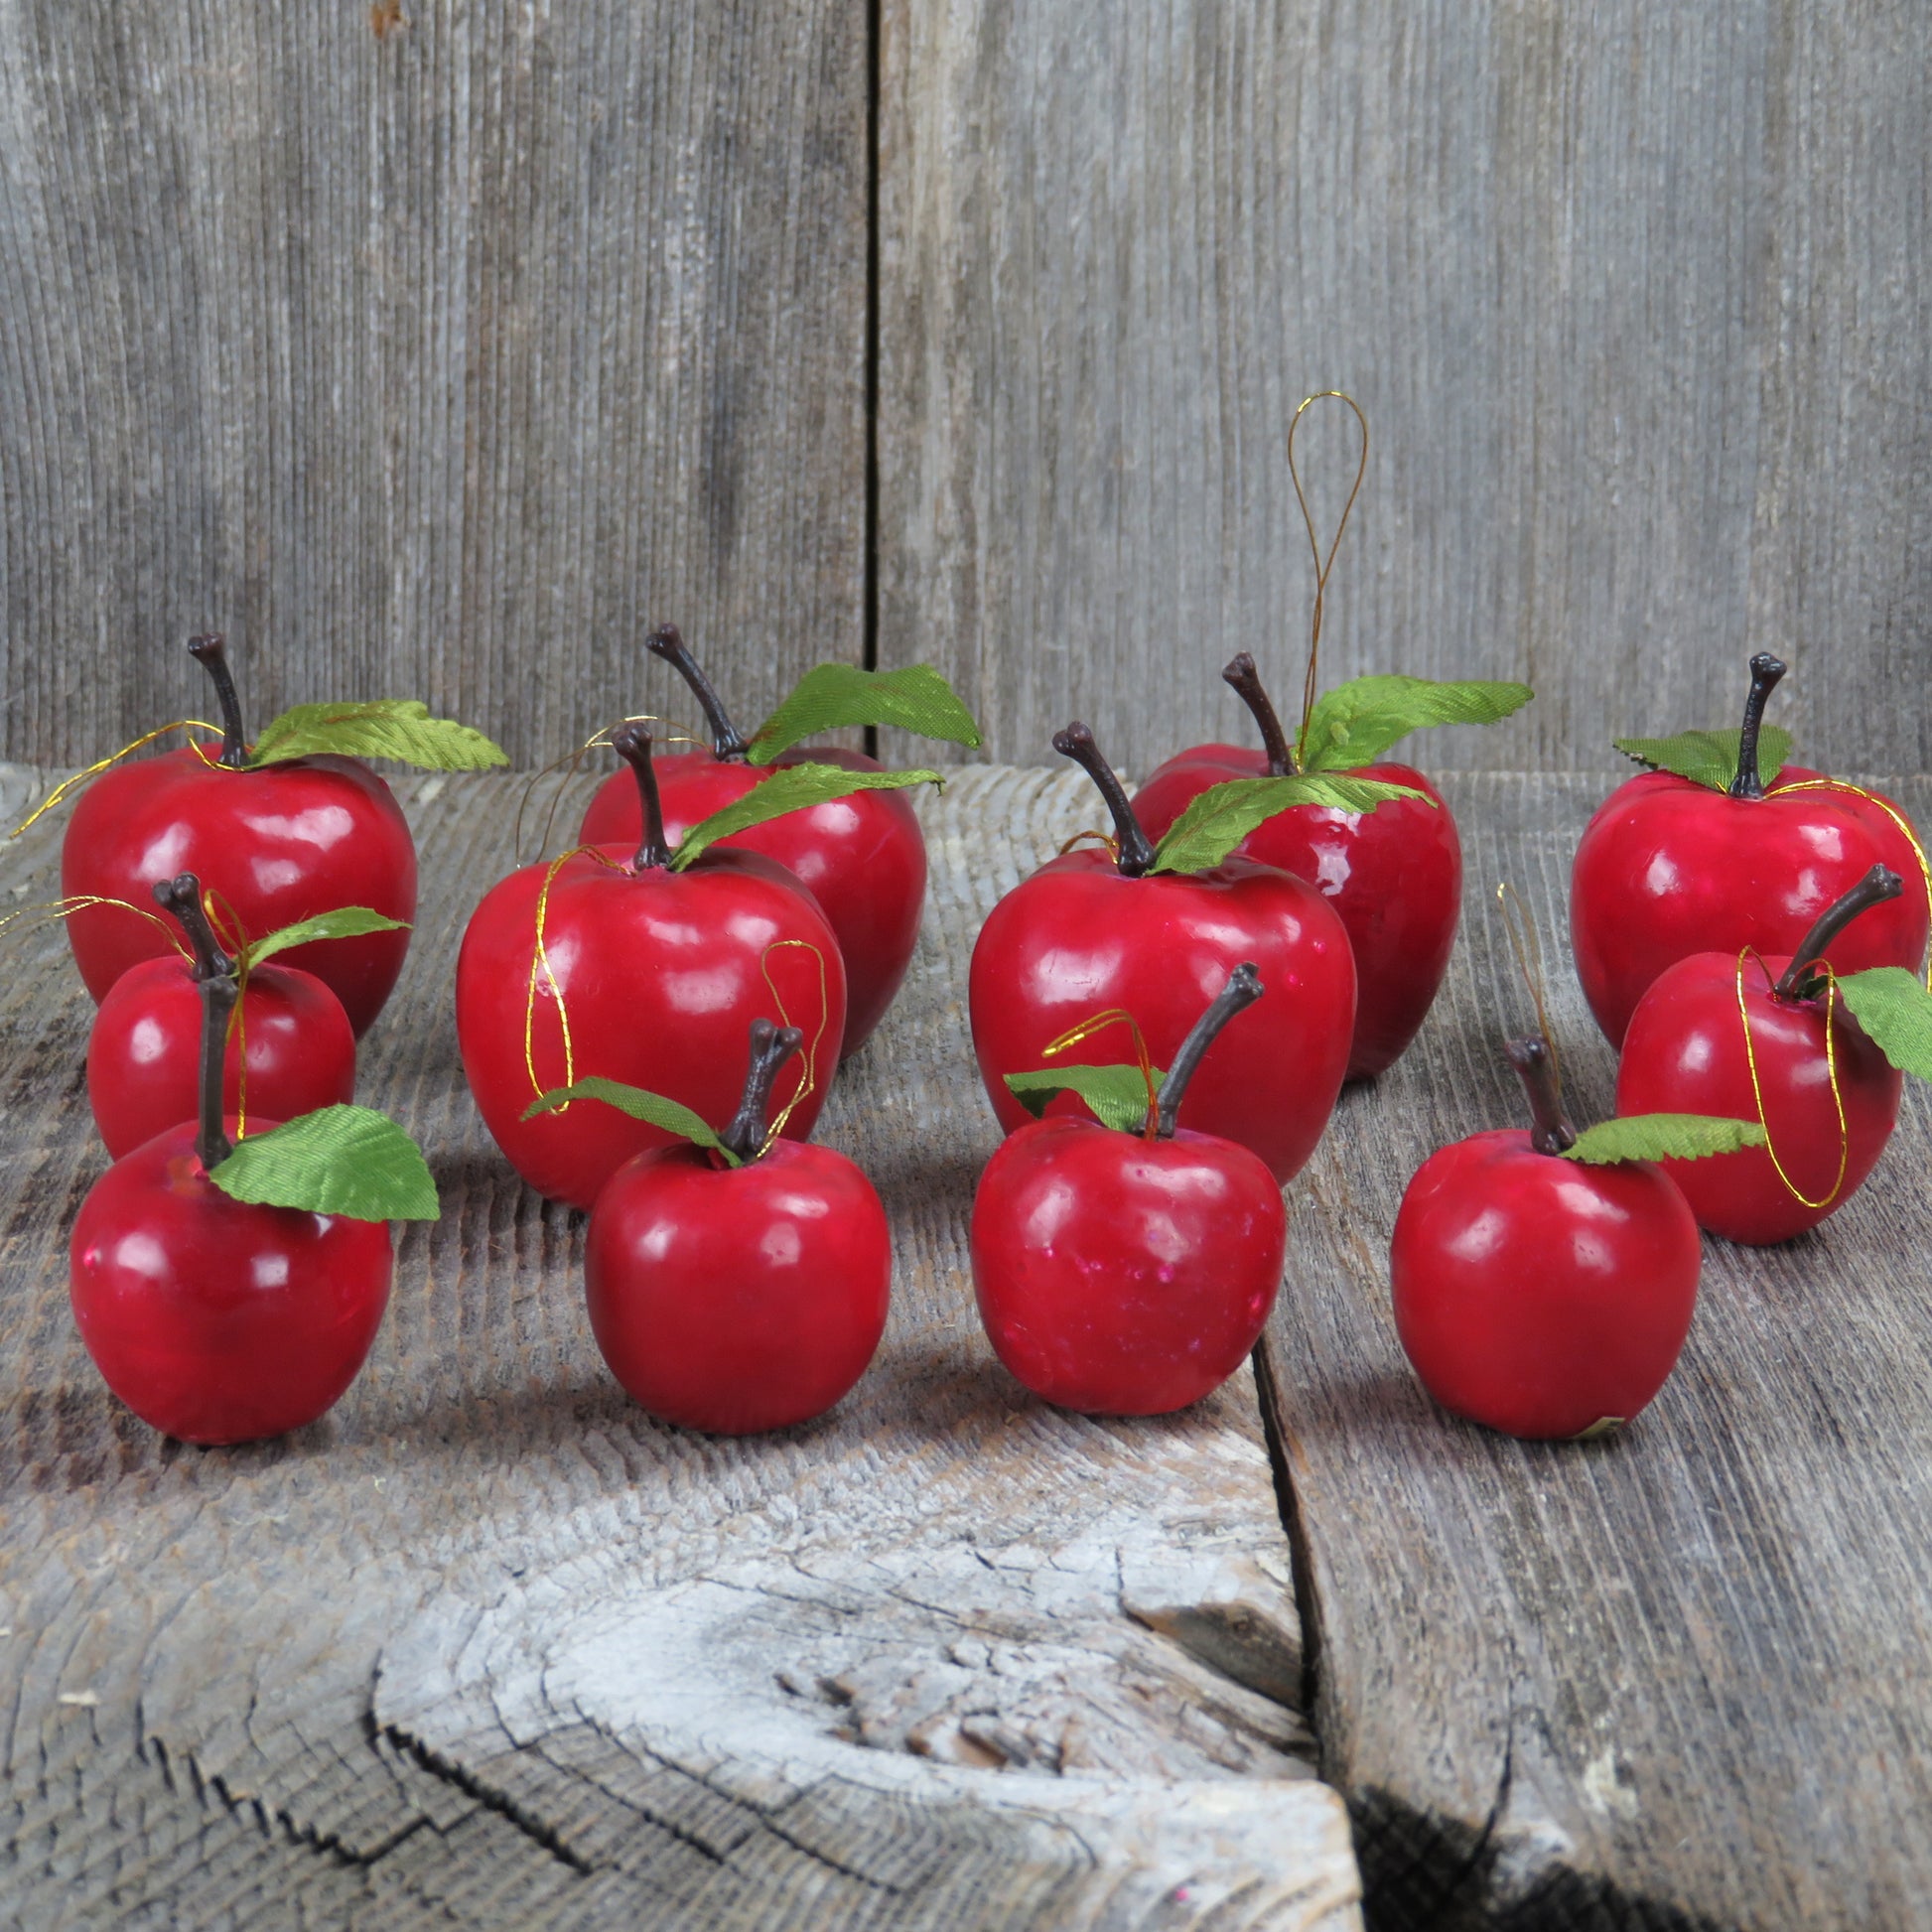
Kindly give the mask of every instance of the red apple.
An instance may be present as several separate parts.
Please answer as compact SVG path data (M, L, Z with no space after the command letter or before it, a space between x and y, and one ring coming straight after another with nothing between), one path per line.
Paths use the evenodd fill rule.
M1222 1025L1262 995L1255 967L1243 962L1189 1034L1141 1131L1125 1132L1081 1118L1046 1118L1022 1127L1001 1144L981 1177L974 1203L970 1244L981 1321L1001 1361L1030 1390L1060 1406L1089 1413L1145 1416L1183 1408L1216 1388L1248 1357L1273 1304L1283 1269L1287 1222L1279 1188L1267 1166L1246 1148L1218 1136L1177 1128L1176 1115L1200 1059Z
M762 854L789 870L808 887L837 937L848 976L848 1011L842 1056L856 1052L877 1027L902 982L917 940L928 866L918 817L905 795L889 790L850 794L750 828L721 842L729 847ZM674 844L689 829L789 765L815 761L874 771L884 767L862 754L823 748L790 750L764 765L749 761L754 743L738 731L674 624L661 624L647 638L647 647L678 669L700 704L714 733L714 748L658 758L655 764L667 836ZM609 778L593 799L580 828L580 841L598 845L632 844L642 833L636 787L622 771Z
M616 1169L639 1152L676 1143L665 1131L592 1105L526 1119L525 1110L541 1093L593 1073L667 1095L707 1119L729 1114L737 1096L739 1046L753 1018L798 1019L818 1044L817 1057L790 1080L785 1135L806 1139L822 1105L845 1017L846 980L837 939L809 892L793 875L760 854L713 847L686 869L675 869L656 798L649 732L629 725L614 736L614 748L632 764L646 835L635 853L607 845L524 868L490 890L468 923L457 967L457 1027L465 1069L486 1127L519 1173L542 1193L588 1209Z
M1821 1222L1863 1185L1896 1126L1903 1076L1811 971L1848 921L1901 895L1899 875L1875 865L1864 881L1832 904L1792 956L1702 952L1674 962L1646 990L1625 1032L1617 1073L1619 1113L1680 1112L1761 1118L1768 1143L1709 1159L1663 1162L1704 1228L1733 1241L1759 1245L1785 1241Z
M1305 1165L1329 1117L1347 1064L1354 1016L1355 972L1347 935L1318 890L1274 868L1236 857L1200 873L1151 873L1155 850L1085 725L1074 724L1055 737L1054 748L1086 767L1108 800L1119 835L1120 854L1082 848L1049 861L999 901L978 937L971 964L969 1004L982 1080L1002 1126L1011 1133L1029 1118L1004 1077L1038 1066L1049 1041L1099 1009L1121 1007L1137 1017L1155 1058L1171 1061L1199 1014L1242 960L1252 960L1273 992L1267 1011L1242 1015L1208 1054L1194 1079L1192 1116L1198 1129L1249 1147L1283 1182Z
M1661 1167L1640 1161L1589 1167L1562 1157L1577 1138L1561 1117L1544 1043L1535 1039L1510 1042L1510 1053L1530 1092L1536 1128L1482 1133L1437 1151L1413 1176L1399 1209L1390 1253L1394 1311L1400 1341L1430 1395L1452 1412L1516 1437L1579 1438L1633 1419L1659 1391L1678 1358L1692 1319L1701 1261L1698 1227L1684 1196Z
M1915 880L1914 890L1857 922L1836 938L1831 963L1842 974L1889 964L1916 968L1925 956L1929 910L1909 839L1870 802L1808 786L1809 772L1767 789L1760 776L1757 747L1764 703L1786 667L1762 652L1751 659L1752 679L1735 775L1725 791L1668 771L1645 772L1616 789L1592 817L1579 846L1572 874L1571 922L1577 969L1592 1012L1611 1044L1620 1044L1631 1015L1650 984L1675 961L1706 951L1731 955L1746 947L1789 957L1826 908L1881 862Z
M618 1168L597 1197L585 1243L589 1311L598 1346L619 1382L652 1414L681 1427L733 1435L778 1429L809 1420L835 1405L861 1377L877 1348L888 1314L892 1261L887 1218L875 1189L854 1163L831 1150L769 1136L767 1114L773 1077L802 1041L800 1032L752 1022L752 1064L738 1112L717 1142L722 1154L686 1144L644 1151Z
M1292 806L1267 819L1236 848L1240 855L1294 874L1321 891L1348 933L1357 973L1357 1008L1346 1078L1373 1077L1393 1063L1418 1032L1446 975L1460 912L1461 857L1456 825L1441 794L1419 771L1405 764L1380 761L1350 768L1349 775L1412 788L1424 797L1391 799L1367 815L1320 805ZM1248 652L1237 655L1221 674L1250 707L1264 738L1260 748L1213 744L1189 748L1158 765L1134 796L1135 809L1150 837L1158 840L1200 792L1231 779L1286 775L1296 768L1291 748Z
M86 1063L89 1103L103 1142L115 1160L197 1113L203 1020L202 982L233 972L235 963L218 945L203 909L200 882L190 873L154 888L154 900L178 920L195 948L192 962L174 954L138 963L121 976L102 1002L90 1033ZM299 968L266 963L248 972L226 1038L222 1106L230 1113L284 1121L353 1097L355 1040L341 1003L323 981Z

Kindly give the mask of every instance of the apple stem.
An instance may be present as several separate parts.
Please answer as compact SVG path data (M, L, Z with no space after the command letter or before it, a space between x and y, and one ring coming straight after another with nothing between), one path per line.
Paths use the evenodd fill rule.
M154 898L164 911L172 912L182 926L194 952L193 977L199 982L235 973L236 961L219 944L203 905L201 883L195 875L185 872L171 880L156 882L152 890Z
M639 724L625 724L612 735L611 748L631 765L637 781L642 810L643 836L632 861L634 871L668 868L672 855L666 839L659 792L652 763L653 735Z
M1546 1041L1536 1035L1506 1041L1505 1053L1521 1078L1532 1115L1531 1145L1534 1151L1547 1155L1559 1155L1576 1144L1577 1135L1564 1115L1553 1059Z
M751 742L734 725L722 702L674 623L662 622L645 638L646 648L672 665L683 679L703 711L714 735L714 757L721 761L744 762Z
M742 1099L736 1115L720 1137L721 1145L744 1162L755 1160L763 1151L771 1092L777 1073L804 1041L800 1029L779 1026L760 1016L751 1023L751 1058Z
M1271 777L1298 774L1299 765L1278 715L1262 684L1252 655L1241 651L1222 670L1223 680L1232 687L1250 712L1261 732Z
M239 993L234 979L227 974L213 974L200 982L204 1010L199 1094L199 1131L196 1152L205 1171L211 1171L233 1152L224 1132L223 1078L229 1015Z
M1768 653L1759 652L1750 658L1751 684L1745 707L1739 738L1737 770L1727 790L1730 796L1743 799L1760 799L1765 795L1758 758L1758 741L1765 705L1773 689L1786 672L1787 665Z
M1100 753L1090 728L1076 720L1052 737L1052 750L1081 765L1102 793L1114 820L1119 849L1117 869L1122 876L1139 877L1147 872L1154 861L1155 849L1133 809L1121 781Z
M236 770L246 766L248 754L238 696L231 672L226 662L224 640L221 635L209 633L189 639L187 648L207 673L213 682L222 716L223 745L217 763Z
M1175 1131L1176 1116L1187 1087L1203 1056L1230 1020L1262 997L1264 990L1254 962L1242 962L1232 969L1225 985L1202 1013L1182 1042L1162 1085L1154 1126L1155 1138L1172 1139Z
M1774 997L1784 1001L1796 1000L1798 987L1811 975L1811 969L1822 961L1823 954L1850 921L1871 907L1902 895L1902 877L1881 864L1874 864L1863 878L1825 909L1805 936L1773 990Z

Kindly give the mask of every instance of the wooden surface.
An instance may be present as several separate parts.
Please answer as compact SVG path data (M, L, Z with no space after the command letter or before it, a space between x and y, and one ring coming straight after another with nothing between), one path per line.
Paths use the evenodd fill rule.
M1348 1792L1373 1924L1387 1927L1914 1928L1932 1918L1932 1213L1926 1184L1932 1123L1924 1086L1910 1081L1898 1136L1866 1187L1814 1234L1769 1251L1708 1241L1698 1313L1681 1365L1654 1405L1623 1436L1592 1446L1524 1446L1443 1417L1409 1375L1389 1314L1387 1245L1406 1179L1439 1144L1521 1118L1515 1079L1497 1051L1501 1034L1534 1024L1488 901L1497 880L1513 882L1545 932L1572 1106L1581 1121L1609 1112L1614 1066L1570 974L1564 913L1570 853L1599 788L1587 778L1488 776L1446 783L1466 844L1465 927L1447 987L1414 1049L1372 1088L1351 1088L1300 1189L1287 1286L1261 1355L1284 1458L1314 1644L1311 1669L1322 1774ZM1932 780L1896 792L1923 825L1932 814Z
M646 621L667 617L731 660L726 693L754 722L810 662L864 654L868 118L866 41L846 9L816 0L497 5L409 0L380 36L359 0L291 8L4 0L0 34L0 756L78 764L209 701L179 642L207 627L228 632L253 720L298 700L418 695L499 736L525 765L559 757L610 717L672 698L635 643Z
M926 805L935 883L919 958L894 1014L834 1090L819 1132L868 1167L892 1211L897 1262L891 1326L874 1369L828 1420L738 1444L654 1427L607 1377L587 1329L581 1287L582 1216L540 1203L494 1154L463 1086L448 1004L456 940L475 898L509 863L515 779L412 779L403 788L421 842L426 904L398 998L362 1046L363 1094L421 1137L443 1191L444 1220L403 1234L393 1304L368 1367L329 1419L276 1445L205 1452L160 1440L108 1396L76 1340L66 1298L65 1228L104 1160L87 1118L80 1061L90 1013L57 929L5 939L0 1071L8 1150L0 1189L0 1922L27 1927L829 1927L1343 1932L1360 1921L1345 1810L1310 1773L1295 1581L1250 1377L1174 1420L1097 1424L1044 1409L998 1368L975 1320L963 1245L973 1181L997 1135L975 1082L962 1010L968 948L987 907L1078 812L1078 773L973 771ZM6 854L9 904L51 897L57 825L44 824ZM29 789L17 770L0 787L10 809Z
M1367 483L1329 591L1327 671L1530 678L1540 702L1500 729L1438 735L1427 757L1446 769L1606 767L1608 737L1733 721L1748 652L1772 647L1794 664L1777 712L1824 768L1921 770L1932 766L1932 711L1914 701L1932 661L1932 422L1931 72L1920 10L1876 0L1819 9L1773 0L1529 4L1516 0L1101 7L1064 0L884 1L881 86L879 659L932 658L956 678L989 727L988 757L1041 763L1051 730L1076 715L1133 770L1198 739L1249 733L1214 673L1235 649L1251 649L1281 694L1300 684L1313 575L1284 456L1289 421L1304 394L1340 386L1364 404L1375 436ZM1299 444L1325 534L1355 466L1339 405Z

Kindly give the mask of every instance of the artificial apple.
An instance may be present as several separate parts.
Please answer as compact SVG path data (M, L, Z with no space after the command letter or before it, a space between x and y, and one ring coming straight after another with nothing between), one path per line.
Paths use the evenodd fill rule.
M523 1177L544 1194L589 1209L612 1173L635 1154L675 1142L664 1130L593 1105L524 1117L535 1097L592 1073L667 1095L706 1119L727 1115L738 1096L738 1047L753 1018L800 1019L815 1046L788 1085L784 1134L805 1140L821 1108L846 1014L846 977L837 940L813 897L794 875L761 854L716 845L669 844L655 782L651 734L633 723L613 734L612 746L630 766L644 836L633 854L617 845L592 847L515 872L486 895L468 923L457 966L457 1027L466 1073L488 1131ZM845 773L843 779L888 781L894 774Z
M223 715L223 743L218 756L200 745L117 766L92 781L79 799L63 843L62 890L76 904L66 923L77 966L97 1004L127 968L175 949L171 933L142 912L154 885L188 871L198 874L213 897L231 946L343 906L366 905L395 923L386 929L299 948L284 962L314 973L337 994L358 1038L369 1028L393 987L405 957L416 895L416 858L410 830L385 781L356 758L332 755L335 745L450 769L503 762L503 753L478 733L426 716L414 701L297 708L272 722L251 749L219 636L202 636L188 646L212 679Z
M842 1057L856 1052L876 1028L901 984L917 939L928 866L919 821L907 798L894 791L847 794L734 834L726 844L764 855L789 869L810 889L838 939L848 977L848 1012ZM667 836L676 842L689 827L729 805L784 767L811 760L874 772L885 768L862 754L827 748L791 749L778 725L818 679L840 674L846 705L797 720L815 730L836 722L901 722L889 706L879 703L906 673L871 674L847 666L821 666L751 739L739 731L675 625L664 623L651 632L645 645L679 672L704 712L713 735L713 748L658 758L656 767ZM635 788L621 771L605 781L587 811L578 836L588 844L627 844L641 833ZM977 745L977 732L955 698L956 721L930 692L916 728ZM951 700L934 673L926 676Z
M204 1009L198 1119L167 1129L116 1162L87 1192L70 1238L70 1297L81 1339L112 1392L152 1427L194 1444L227 1444L278 1435L317 1420L347 1387L366 1355L386 1306L393 1263L387 1214L435 1217L434 1189L418 1153L394 1125L359 1108L336 1107L283 1127L256 1119L238 1149L227 1138L239 1125L220 1111L224 1044L236 984L226 975L209 975L199 984ZM344 1116L352 1116L369 1159L359 1170L342 1152ZM374 1213L342 1211L344 1197ZM303 1129L319 1122L322 1132L304 1142Z
M1264 1161L1233 1140L1177 1127L1177 1116L1204 1053L1225 1023L1261 997L1262 986L1252 962L1242 962L1196 1022L1155 1097L1152 1074L1144 1119L1128 1132L1084 1118L1047 1117L1022 1127L1002 1142L979 1180L971 1224L972 1268L981 1320L1000 1360L1033 1392L1060 1406L1088 1413L1147 1416L1183 1408L1218 1387L1248 1356L1265 1322L1282 1275L1287 1223L1279 1186Z
M1645 772L1621 785L1593 815L1580 843L1572 873L1571 927L1577 969L1592 1013L1613 1046L1621 1043L1631 1015L1650 984L1675 961L1697 953L1753 950L1789 957L1828 906L1881 862L1913 881L1912 889L1837 934L1830 963L1842 974L1882 966L1918 967L1925 954L1929 914L1915 836L1886 815L1875 795L1860 796L1792 767L1767 787L1760 771L1759 745L1765 703L1786 666L1761 652L1751 659L1752 683L1727 784L1714 759L1729 746L1720 734L1690 734L1668 741L1619 741L1619 750L1672 767Z
M1158 765L1134 795L1134 807L1150 837L1160 839L1198 794L1228 780L1328 769L1404 787L1412 796L1392 798L1368 815L1316 803L1288 807L1261 823L1235 851L1303 878L1322 893L1348 932L1357 974L1357 1008L1346 1077L1373 1077L1392 1063L1414 1037L1440 989L1453 945L1460 905L1461 854L1455 822L1437 789L1412 766L1379 759L1380 751L1420 726L1449 722L1490 722L1520 707L1531 695L1528 686L1380 677L1357 680L1311 703L1297 741L1291 744L1249 654L1243 651L1221 673L1253 715L1263 741L1259 748L1210 743L1185 750Z
M876 1350L887 1319L892 1262L887 1217L875 1189L855 1164L834 1151L779 1137L768 1126L774 1078L802 1043L801 1032L760 1018L751 1023L751 1063L737 1111L721 1134L694 1114L666 1131L696 1137L636 1155L618 1168L597 1195L586 1238L587 1304L597 1344L620 1383L652 1414L682 1427L733 1435L777 1429L810 1420L836 1404L860 1378ZM686 1109L665 1107L663 1096L595 1079L574 1089L573 1105L643 1103L646 1116L676 1122Z
M1830 905L1792 955L1760 956L1751 951L1694 953L1665 968L1639 1001L1623 1036L1617 1079L1619 1113L1682 1112L1758 1117L1767 1131L1766 1143L1711 1159L1663 1162L1704 1229L1754 1246L1784 1241L1822 1222L1863 1183L1882 1153L1898 1117L1903 1075L1835 995L1834 981L1816 970L1847 923L1901 896L1899 875L1875 864L1864 880Z
M187 933L194 955L187 961L174 954L139 962L119 978L100 1005L89 1035L86 1072L90 1108L109 1155L117 1160L160 1132L197 1116L203 1018L202 982L234 973L236 962L218 944L204 910L200 881L186 872L153 888L153 898ZM229 1025L222 1077L225 1111L281 1121L353 1098L355 1039L341 1002L320 978L287 964L261 964L247 972Z
M1508 1434L1532 1439L1588 1437L1632 1420L1657 1393L1677 1360L1692 1319L1702 1255L1697 1223L1680 1189L1662 1169L1643 1160L1585 1166L1580 1139L1563 1117L1546 1044L1535 1038L1510 1042L1507 1050L1529 1093L1534 1128L1485 1132L1440 1149L1413 1175L1398 1212L1390 1253L1394 1314L1401 1343L1430 1395L1450 1411Z
M1237 857L1188 871L1165 870L1173 845L1157 851L1085 725L1075 722L1053 739L1054 749L1082 765L1099 787L1114 819L1118 850L1077 849L1050 860L998 901L979 935L971 962L969 1002L975 1048L984 1085L1002 1126L1011 1133L1029 1118L1005 1076L1039 1066L1045 1047L1071 1025L1103 1007L1134 1013L1156 1059L1172 1060L1199 1014L1241 960L1252 960L1273 991L1266 1011L1241 1015L1207 1054L1193 1081L1193 1120L1198 1130L1238 1142L1260 1156L1280 1182L1295 1174L1309 1158L1331 1112L1348 1060L1355 1003L1355 970L1345 930L1317 889L1275 868ZM1367 804L1389 789L1332 780L1340 794ZM1280 779L1283 804L1311 780Z

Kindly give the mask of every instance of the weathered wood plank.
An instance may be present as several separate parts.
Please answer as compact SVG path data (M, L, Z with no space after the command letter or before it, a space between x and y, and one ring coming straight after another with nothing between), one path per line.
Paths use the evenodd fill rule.
M634 646L644 621L669 616L724 659L728 690L756 718L809 662L863 653L867 107L866 40L824 0L499 7L413 0L380 36L366 6L197 8L140 0L105 11L10 0L0 24L0 756L79 763L206 702L177 646L195 629L226 629L257 721L289 701L417 694L501 736L521 763L553 759L624 706L692 710Z
M1607 1113L1614 1067L1569 972L1565 910L1569 854L1599 789L1592 779L1495 776L1449 785L1468 845L1467 924L1444 995L1411 1052L1373 1088L1352 1089L1302 1183L1285 1295L1263 1349L1268 1393L1296 1503L1297 1552L1319 1644L1312 1662L1323 1774L1348 1793L1375 1923L1382 1926L1909 1927L1923 1925L1932 1890L1932 1701L1922 1662L1932 1641L1932 1517L1924 1506L1932 1454L1927 1186L1932 1111L1913 1085L1896 1141L1867 1186L1818 1232L1772 1251L1708 1242L1698 1316L1678 1373L1625 1436L1593 1446L1524 1446L1442 1416L1408 1373L1388 1310L1387 1244L1406 1179L1437 1145L1521 1114L1499 1038L1531 1021L1487 897L1505 877L1524 895L1550 944L1555 1017L1578 1117ZM1924 824L1932 780L1898 788Z
M1884 4L1530 5L1501 0L1100 8L1047 0L885 1L881 158L880 657L941 662L989 724L989 757L1044 763L1049 730L1076 714L1135 771L1188 742L1249 732L1214 672L1236 648L1252 649L1279 688L1298 687L1313 582L1284 447L1301 396L1339 385L1365 404L1376 437L1366 487L1330 590L1327 670L1531 677L1543 699L1497 731L1438 735L1428 756L1449 769L1606 766L1609 736L1730 719L1748 650L1775 647L1795 665L1780 711L1825 767L1920 770L1932 763L1932 713L1889 696L1923 686L1932 592L1932 426L1922 402L1932 385L1932 83L1914 11ZM1337 405L1303 446L1324 529L1331 527L1354 463Z
M277 1445L210 1452L162 1442L111 1401L81 1351L66 1305L64 1227L104 1159L88 1124L78 1062L89 1013L55 929L11 944L0 992L0 1099L10 1128L0 1209L0 1919L23 1924L260 1926L1064 1927L1337 1932L1359 1922L1347 1820L1336 1796L1309 1776L1295 1587L1250 1378L1179 1419L1103 1425L1032 1401L995 1363L975 1321L963 1240L974 1178L996 1136L973 1073L962 1003L968 947L990 901L1078 818L1078 774L972 770L926 807L935 889L920 952L898 1007L832 1095L820 1133L864 1163L889 1202L897 1259L893 1319L874 1370L830 1419L741 1444L654 1427L608 1379L590 1338L581 1292L582 1217L538 1202L494 1155L463 1086L447 1005L456 942L475 897L509 862L514 779L413 780L405 789L423 852L426 905L398 997L363 1046L364 1092L420 1135L444 1192L443 1222L405 1235L391 1311L368 1367L330 1419ZM12 847L4 880L17 904L52 895L55 826Z

